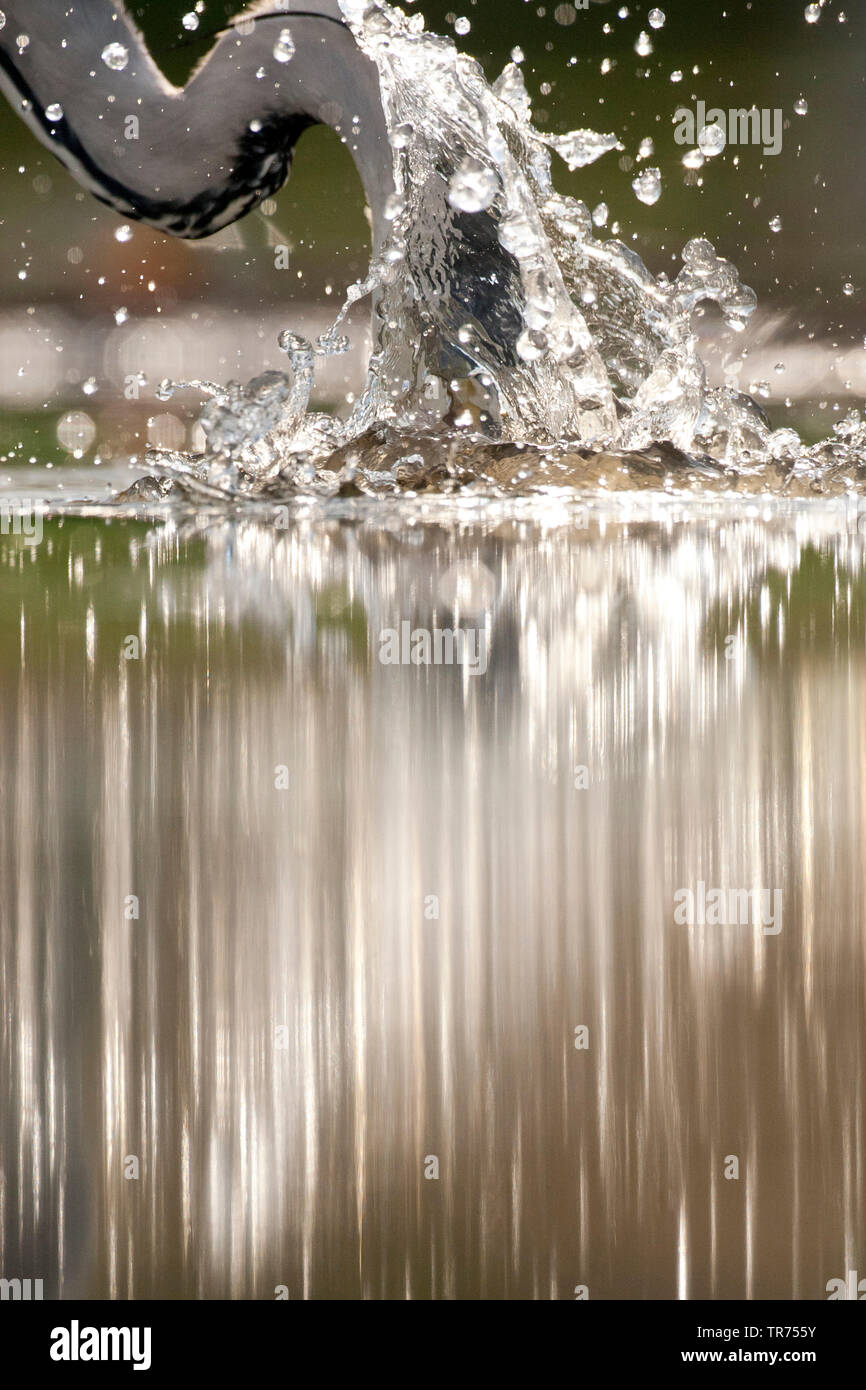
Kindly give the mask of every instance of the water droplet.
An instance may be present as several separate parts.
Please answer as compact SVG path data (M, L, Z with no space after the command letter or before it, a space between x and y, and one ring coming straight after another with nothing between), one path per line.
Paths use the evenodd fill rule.
M516 349L520 358L527 363L538 361L547 351L548 341L544 333L536 330L525 330L517 340Z
M820 17L821 9L820 5L816 3L812 3L806 6L805 13L805 18L808 23L812 24L817 23Z
M700 149L692 149L683 156L681 161L684 167L688 169L700 169L705 164L705 157Z
M564 159L570 170L581 168L595 161L607 152L615 148L618 142L615 134L601 134L594 131L581 129L557 136L549 135L544 137L545 141Z
M698 135L698 145L703 154L710 158L719 155L725 149L727 141L725 132L721 125L713 123L702 128Z
M16 45L19 51L23 53L25 49L29 46L30 42L29 36L25 34L17 35L16 41Z
M196 12L189 12L183 15L181 22L183 27L189 31L195 31L199 26L199 20Z
M251 133L259 133L263 127L263 123L260 119L256 118L249 122L248 130L249 129Z
M662 190L661 176L658 168L652 168L645 171L632 181L632 188L637 198L646 205L653 205L659 200Z
M774 233L777 233L781 231L783 226L781 216L776 215L770 219L769 226Z
M649 35L646 31L641 31L635 44L635 50L639 56L645 57L650 55L654 51L652 41Z
M665 13L660 8L654 8L650 10L648 17L648 22L653 29L659 29L664 26L666 19Z
M129 242L132 238L133 234L132 229L129 224L123 224L115 230L114 235L115 240L121 243Z
M405 123L394 128L389 135L389 142L394 149L404 149L408 147L411 142L414 131L411 124Z
M670 76L670 81L673 83L680 83L683 79L683 74L681 70L674 70Z
M129 316L127 307L120 307L114 311L114 318L115 322L118 326L122 326L128 319Z
M641 141L638 152L638 158L643 159L650 157L654 151L654 141L648 137Z
M794 106L795 113L799 115L804 115L808 113L808 105L807 101L804 97L800 97L795 101Z
M63 107L58 103L53 103L45 108L45 114L47 118L50 122L58 122L63 119Z
M516 45L511 52L511 58L514 63L519 64L525 60L525 54L523 49Z
M495 198L499 185L499 181L494 171L470 157L465 159L450 181L448 196L449 205L463 212L474 213L488 209Z
M6 17L4 13L0 10L0 30L5 27L6 21Z
M384 209L384 216L387 221L394 221L398 217L405 207L405 201L401 195L396 193L390 195L386 201Z
M98 389L98 384L96 378L91 376L82 383L82 391L85 395L90 396L94 395Z
M456 33L461 36L467 35L471 29L471 23L467 17L458 17L454 23L454 28Z
M106 46L101 53L101 60L113 71L121 71L125 69L129 60L129 52L122 44L115 42Z
M283 63L287 63L294 57L296 50L295 43L290 29L286 28L281 31L275 44L273 50L273 55L276 61Z
M607 203L601 202L594 208L592 215L592 220L595 226L599 227L604 226L607 222L609 214L609 209Z
M849 282L845 282L843 286L843 294L848 297L854 296L855 291L855 287L853 283Z
M96 437L96 427L91 417L84 412L72 411L63 415L58 422L56 432L58 441L64 449L80 456L90 447Z

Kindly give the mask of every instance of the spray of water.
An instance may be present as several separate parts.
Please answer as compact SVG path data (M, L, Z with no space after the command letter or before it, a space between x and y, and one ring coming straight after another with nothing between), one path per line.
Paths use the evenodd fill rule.
M792 494L851 485L866 445L866 429L856 413L838 424L835 439L807 450L792 429L773 431L760 407L749 396L708 384L692 323L696 307L713 301L732 330L743 330L756 305L755 295L704 237L687 242L677 278L655 277L627 245L602 235L583 202L557 193L551 169L555 156L576 170L618 147L617 134L578 130L557 137L536 130L520 66L512 61L491 86L476 61L384 0L339 0L359 45L377 65L390 137L396 192L385 211L390 230L363 283L353 284L332 331L313 344L287 330L279 342L289 358L289 374L270 372L244 387L191 383L211 396L201 419L208 447L199 457L154 450L147 456L152 470L202 494L372 493L479 488L510 491L611 480L600 460L617 458L617 475L631 480L675 476L691 485L783 489ZM309 410L317 357L346 350L343 322L352 304L371 298L375 336L364 390L346 420ZM622 468L622 456L631 453L639 466Z

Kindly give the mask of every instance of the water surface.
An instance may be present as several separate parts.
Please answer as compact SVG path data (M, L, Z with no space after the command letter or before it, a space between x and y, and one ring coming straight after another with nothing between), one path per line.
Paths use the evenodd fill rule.
M2 1073L6 1080L0 1128L3 1276L44 1277L47 1297L229 1297L453 1298L642 1298L824 1298L827 1280L865 1267L863 1149L866 597L863 540L842 504L704 503L636 495L613 503L307 505L290 519L46 520L42 545L0 537L0 797ZM414 629L462 625L487 634L488 669L381 664L380 633L408 619ZM673 895L698 885L781 891L780 928L678 925Z

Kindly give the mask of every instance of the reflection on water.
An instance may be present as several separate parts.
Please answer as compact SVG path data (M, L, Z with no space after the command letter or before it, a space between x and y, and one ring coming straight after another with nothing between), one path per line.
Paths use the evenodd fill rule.
M41 547L2 537L0 631L3 1103L0 1131L3 1276L44 1277L47 1296L239 1296L442 1297L622 1297L824 1297L827 1280L865 1267L863 1150L866 594L863 544L829 507L763 515L740 504L737 514L597 516L419 518L411 509L352 520L313 516L286 527L242 521L183 527L85 520L47 521ZM381 629L450 627L455 611L489 641L487 671L381 663ZM674 894L696 886L781 890L781 929L676 923Z

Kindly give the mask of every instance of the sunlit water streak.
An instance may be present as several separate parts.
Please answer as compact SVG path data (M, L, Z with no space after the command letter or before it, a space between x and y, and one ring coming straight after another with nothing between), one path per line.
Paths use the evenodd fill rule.
M679 506L648 495L614 506L443 514L417 503L298 516L289 530L254 521L48 521L40 548L2 536L0 819L3 1110L0 1132L3 1276L45 1277L47 1295L269 1297L283 1284L293 1297L570 1297L584 1284L592 1297L824 1297L827 1280L864 1267L863 1075L864 1037L864 546L839 507ZM488 673L380 664L382 627L451 625L456 611L490 636ZM782 889L782 932L675 924L673 893L696 884ZM140 899L140 919L123 919L129 894ZM122 656L128 635L140 637L140 658ZM139 1157L140 1177L124 1178L125 1156ZM589 1027L589 1049L574 1048L577 1026ZM724 1178L728 1156L739 1157L739 1180ZM425 1159L437 1156L439 1180L425 1179Z

